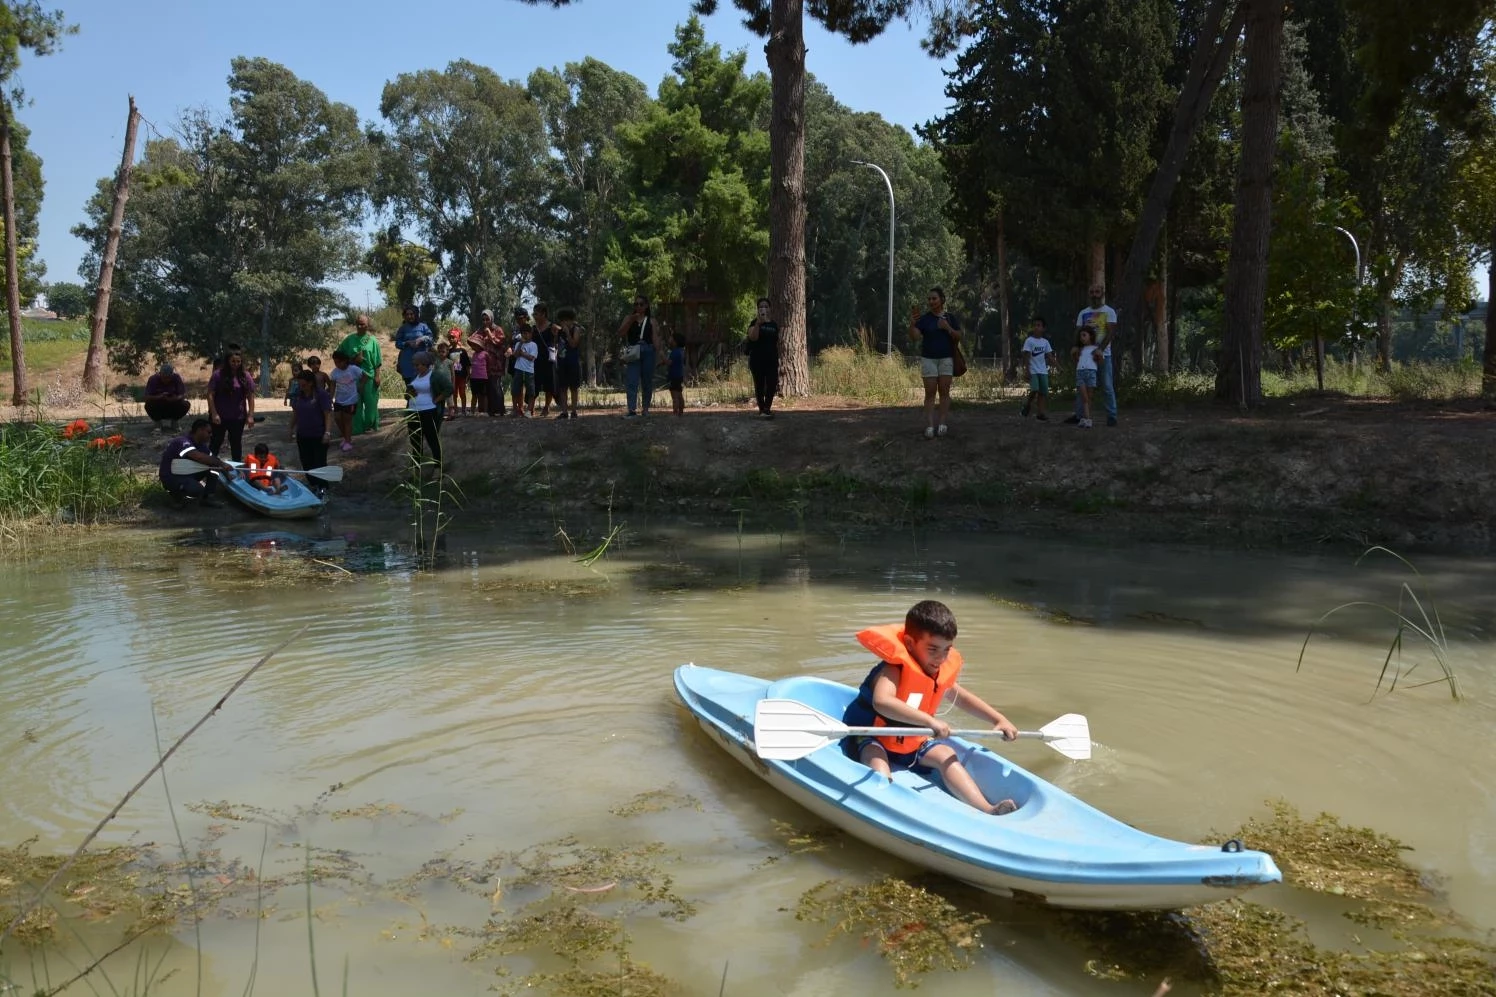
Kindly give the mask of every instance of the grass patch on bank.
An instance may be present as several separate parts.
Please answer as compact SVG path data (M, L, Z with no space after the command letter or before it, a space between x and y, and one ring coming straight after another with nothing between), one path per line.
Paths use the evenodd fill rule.
M87 319L53 320L22 318L23 347L28 374L34 377L48 374L86 352L90 336ZM0 338L0 363L5 366L4 374L8 375L11 358L8 336Z
M1373 361L1352 365L1327 359L1324 370L1324 393L1348 397L1402 401L1451 401L1481 397L1481 366L1470 360L1439 364L1417 363L1394 363L1388 371L1377 370ZM1215 397L1215 374L1181 370L1164 376L1149 371L1118 385L1119 400L1126 406L1161 407L1206 402ZM1320 394L1316 373L1312 367L1288 372L1263 369L1261 387L1266 398L1287 398Z
M11 531L28 521L94 523L138 505L151 482L127 469L122 456L123 435L94 432L85 421L78 420L61 429L39 424L0 424L0 530Z

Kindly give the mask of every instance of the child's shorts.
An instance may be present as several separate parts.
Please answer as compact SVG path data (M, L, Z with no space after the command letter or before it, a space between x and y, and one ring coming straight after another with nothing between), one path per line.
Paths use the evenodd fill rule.
M938 742L934 738L926 740L913 752L894 752L884 748L891 770L896 771L908 770L919 771L926 768L922 762L923 755ZM846 753L854 760L860 761L863 748L869 743L877 741L876 737L866 736L847 737L843 742Z
M1035 393L1042 395L1047 395L1049 387L1049 374L1030 373L1030 390Z
M671 378L668 383L669 391L674 392L683 390L684 382L682 378Z
M1085 369L1083 370L1077 370L1075 375L1077 387L1097 388L1097 370L1091 369Z
M536 393L536 381L534 372L528 371L515 371L513 377L515 394L519 394L522 386L525 398L533 398Z

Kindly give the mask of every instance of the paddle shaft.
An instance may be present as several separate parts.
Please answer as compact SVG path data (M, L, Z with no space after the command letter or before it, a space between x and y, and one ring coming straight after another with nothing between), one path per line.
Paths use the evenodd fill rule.
M841 736L856 736L933 737L936 733L930 728L906 728L866 726L862 727L845 727L834 730L816 731L812 732L832 737ZM1001 731L989 728L982 729L952 729L949 736L970 737L980 737L1001 736ZM1024 739L1057 740L1055 736L1036 731L1017 731L1017 738Z
M206 464L186 458L178 458L173 460L171 468L172 473L185 475L210 472L218 469ZM271 474L289 474L323 478L328 469L320 468L308 470L275 468L259 472ZM231 470L247 473L252 473L241 463L225 461L226 466Z

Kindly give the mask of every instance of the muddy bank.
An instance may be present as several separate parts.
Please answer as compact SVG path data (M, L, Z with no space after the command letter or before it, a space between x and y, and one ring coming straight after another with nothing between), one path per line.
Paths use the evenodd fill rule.
M592 410L576 420L459 418L447 423L442 436L460 518L524 535L549 536L577 520L627 519L632 526L676 520L723 523L748 529L871 531L917 527L1094 535L1243 546L1388 545L1479 551L1489 548L1496 511L1496 454L1487 442L1496 418L1473 405L1416 406L1334 399L1286 401L1263 415L1242 418L1211 407L1123 411L1121 426L1088 430L1019 417L1014 403L960 405L952 415L950 436L926 441L916 409L852 407L823 399L786 407L770 422L743 408L694 408L681 418L659 413L628 420L615 410ZM387 412L382 430L359 439L352 453L331 452L348 474L336 491L336 516L398 519L409 514L410 498L397 487L410 468L398 412ZM126 426L130 459L151 472L164 437L142 422ZM265 440L294 463L295 448L279 430L260 426L247 440ZM137 518L166 525L183 514L151 499ZM195 518L242 515L231 510L194 512Z

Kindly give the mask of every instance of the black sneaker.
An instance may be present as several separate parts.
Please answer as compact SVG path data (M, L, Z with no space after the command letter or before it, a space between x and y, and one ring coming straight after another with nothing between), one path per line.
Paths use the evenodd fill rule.
M569 417L569 413L563 411L558 413L554 418L557 419L566 419Z
M1021 417L1027 418L1030 413L1030 407L1026 402L1021 409Z
M1036 421L1049 421L1048 416L1045 414L1041 413L1036 416Z
M1081 420L1078 416L1073 415L1064 420L1066 424L1079 424Z
M578 413L574 410L569 413L569 418L574 419L578 418Z
M1116 427L1118 424L1117 418L1113 416L1109 416L1106 421L1106 425L1109 427Z

